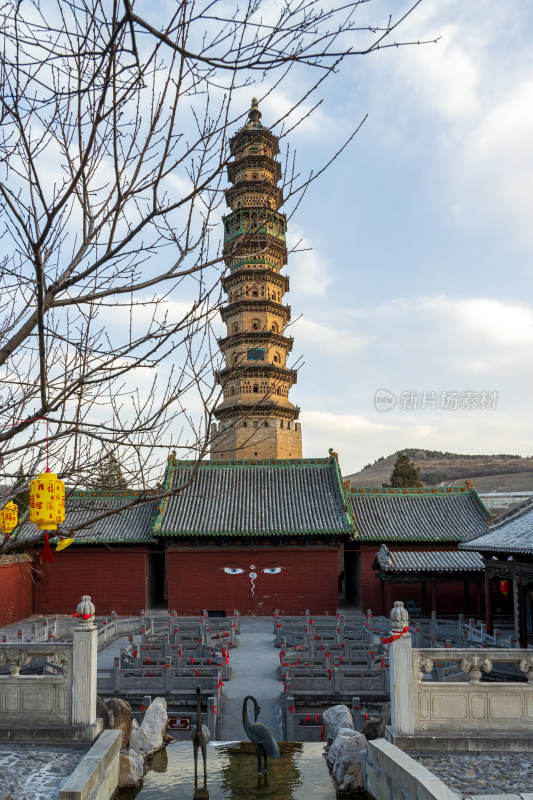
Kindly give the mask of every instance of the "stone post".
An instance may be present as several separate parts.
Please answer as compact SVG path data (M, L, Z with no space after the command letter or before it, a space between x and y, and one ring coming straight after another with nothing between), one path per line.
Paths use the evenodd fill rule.
M236 608L234 611L234 615L236 626L236 633L240 635L240 614L239 612Z
M113 681L113 690L116 692L120 691L120 679L121 661L120 657L114 657Z
M436 636L437 634L437 626L436 611L432 609L431 613L430 626L430 633Z
M352 714L354 726L354 730L359 731L361 730L362 725L361 702L359 697L356 696L352 698Z
M210 696L207 700L207 725L210 732L210 737L213 742L216 738L216 717L218 714L218 705L215 696Z
M169 693L172 689L172 679L173 675L172 658L167 656L165 659L164 673L165 683L165 692Z
M408 632L409 617L402 601L395 601L390 617L391 623L391 637L395 637L390 644L389 658L390 666L391 727L393 732L397 734L414 734L414 696L411 636Z
M286 702L287 736L287 742L295 741L295 712L294 697L291 695L287 695Z
M72 700L72 721L74 725L93 725L96 720L97 666L97 628L94 624L94 618L95 608L91 601L90 596L83 596L76 612L80 621L74 630L73 643L73 672L72 679L73 683Z

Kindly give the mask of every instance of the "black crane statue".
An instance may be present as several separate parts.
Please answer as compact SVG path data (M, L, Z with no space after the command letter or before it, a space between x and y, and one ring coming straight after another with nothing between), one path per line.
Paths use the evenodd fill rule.
M243 724L247 737L251 740L255 747L258 761L258 775L261 776L261 756L263 756L264 762L264 770L265 776L268 772L267 767L267 755L276 760L280 757L280 753L278 745L270 729L263 724L255 722L250 722L247 711L247 701L251 699L254 704L254 717L256 721L260 711L260 707L256 699L252 696L246 696L243 702L243 713L242 711Z
M203 757L204 775L204 791L206 788L206 778L207 780L206 769L207 753L206 748L210 738L209 728L201 723L201 689L198 685L196 688L196 725L191 734L191 739L193 743L194 750L195 772L195 788L197 785L197 767L198 751L201 747Z

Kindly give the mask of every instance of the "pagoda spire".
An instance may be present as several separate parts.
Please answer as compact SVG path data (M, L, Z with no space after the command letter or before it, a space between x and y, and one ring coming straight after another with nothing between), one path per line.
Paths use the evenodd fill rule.
M302 458L301 427L298 422L299 410L289 399L289 392L297 378L296 371L285 365L294 341L285 334L292 310L282 301L289 288L289 279L280 272L287 262L286 217L279 210L283 203L283 192L278 185L282 169L276 158L279 152L279 139L262 124L257 98L253 98L247 121L230 141L232 159L228 166L229 187L224 194L231 212L224 217L224 259L229 271L222 282L228 299L220 311L226 327L226 335L218 341L226 363L217 376L224 395L214 412L219 424L213 425L211 457L219 459L284 458Z

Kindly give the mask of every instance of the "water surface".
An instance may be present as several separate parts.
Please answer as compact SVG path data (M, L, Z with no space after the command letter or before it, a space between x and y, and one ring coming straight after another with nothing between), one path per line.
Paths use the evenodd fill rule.
M252 742L242 742L233 746L207 746L207 794L203 793L203 763L200 751L198 759L199 778L197 791L195 795L193 745L188 742L175 742L155 755L150 772L145 777L142 790L121 790L115 800L205 800L254 800L261 797L270 800L335 800L335 793L323 753L324 745L320 743L279 743L281 755L280 760L268 760L268 776L257 777L257 760Z

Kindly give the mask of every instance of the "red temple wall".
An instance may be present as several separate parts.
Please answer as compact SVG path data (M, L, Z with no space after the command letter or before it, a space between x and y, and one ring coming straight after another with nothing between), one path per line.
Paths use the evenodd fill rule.
M31 562L27 561L16 562L0 564L0 627L12 624L33 614L33 584L31 578Z
M169 609L176 609L178 614L197 615L203 610L220 610L230 614L237 608L242 615L268 615L278 608L282 614L298 615L309 609L311 614L334 614L338 604L338 561L337 548L324 548L320 549L302 548L288 549L274 548L256 549L218 548L211 550L168 550L167 557L168 598ZM233 574L226 573L224 568L238 571ZM250 578L251 571L258 576L254 579ZM265 570L280 570L274 573Z
M383 600L382 583L378 576L378 571L373 569L372 565L379 548L379 544L362 543L360 548L361 558L361 582L362 608L365 612L369 608L377 615L389 614L390 609L385 609ZM462 579L452 582L439 582L437 577L436 602L438 615L465 613L465 615L477 616L477 593L475 584L472 580L470 587L470 610L465 609L464 583ZM411 599L417 602L422 602L422 586L420 582L398 584L391 583L391 604L396 600L404 601ZM387 545L392 551L457 551L457 545L446 543L392 543ZM431 607L431 588L428 581L426 592L426 604L425 613L429 614ZM483 582L483 574L480 577ZM483 598L483 586L481 592Z
M136 614L146 607L146 577L147 563L145 547L112 549L96 547L72 548L54 554L54 563L41 565L42 578L37 582L35 592L35 612L41 614L70 614L74 612L82 595L88 594L94 603L97 615L108 615L112 611L125 615Z

